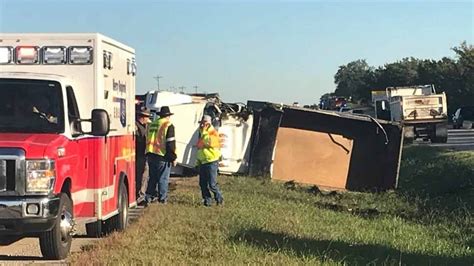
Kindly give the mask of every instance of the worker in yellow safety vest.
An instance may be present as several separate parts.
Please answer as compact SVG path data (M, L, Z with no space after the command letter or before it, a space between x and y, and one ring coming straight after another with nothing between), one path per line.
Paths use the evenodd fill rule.
M212 125L212 118L208 115L204 115L200 121L199 134L199 138L196 146L198 150L197 153L197 165L199 168L199 180L204 206L211 206L212 198L210 191L213 193L217 206L223 204L223 199L222 194L217 184L217 180L219 161L221 157L221 153L220 151L221 145L218 132Z
M176 165L176 151L175 130L173 125L170 120L170 116L173 115L168 106L163 106L158 114L159 118L150 124L148 130L146 151L150 177L145 198L147 203L157 200L161 203L165 204L167 200L168 187L171 167Z

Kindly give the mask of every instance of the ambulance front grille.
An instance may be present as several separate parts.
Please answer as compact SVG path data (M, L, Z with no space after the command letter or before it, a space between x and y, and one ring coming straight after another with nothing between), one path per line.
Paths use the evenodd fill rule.
M22 174L22 169L24 169L25 156L25 152L21 149L7 148L0 148L0 195L6 193L15 191L19 188L17 184L21 183Z

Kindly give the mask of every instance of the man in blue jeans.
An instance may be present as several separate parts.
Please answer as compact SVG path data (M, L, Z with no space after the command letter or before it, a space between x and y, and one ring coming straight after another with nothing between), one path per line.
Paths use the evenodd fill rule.
M221 157L220 146L221 146L218 132L212 125L210 115L204 115L200 122L199 135L199 139L196 145L198 149L197 154L197 164L199 167L199 180L204 206L211 206L212 202L212 198L211 191L214 195L214 198L218 206L219 205L223 204L223 197L217 183L218 167L218 163Z
M149 175L150 177L145 198L147 203L149 203L157 196L159 202L165 204L167 200L168 187L171 167L176 165L176 149L175 132L174 127L170 121L170 117L172 114L168 106L163 106L158 114L160 118L150 124L147 140L147 158L149 169Z

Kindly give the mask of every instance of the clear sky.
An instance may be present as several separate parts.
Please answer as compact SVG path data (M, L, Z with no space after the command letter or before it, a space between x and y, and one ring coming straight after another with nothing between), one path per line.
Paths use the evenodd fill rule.
M136 49L138 65L137 90L140 94L156 87L155 75L163 76L159 83L162 89L185 86L187 92L194 92L193 85L199 85L199 91L219 92L225 101L232 102L250 99L289 103L296 101L305 104L317 102L321 94L335 90L334 76L339 66L357 59L366 59L370 65L378 66L406 57L439 59L444 56L454 57L454 53L449 49L465 41L474 45L474 1L436 1L272 1L121 1L15 0L0 0L0 32L99 32L118 40Z

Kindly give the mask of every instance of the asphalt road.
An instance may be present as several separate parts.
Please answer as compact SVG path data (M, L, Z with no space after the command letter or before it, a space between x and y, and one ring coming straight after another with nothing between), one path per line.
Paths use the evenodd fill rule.
M50 261L42 259L39 244L39 240L36 238L25 238L7 246L0 246L0 265L16 265L33 264L56 265L66 265L66 261ZM85 225L77 225L77 234L74 236L71 249L71 253L83 251L82 250L86 247L91 245L99 239L95 238L90 238L86 236ZM139 207L134 209L130 209L130 218L131 222L136 221L143 211L143 207Z
M474 150L474 129L448 129L448 139L447 143L432 143L429 141L416 140L412 145L425 145L450 149L457 150Z

